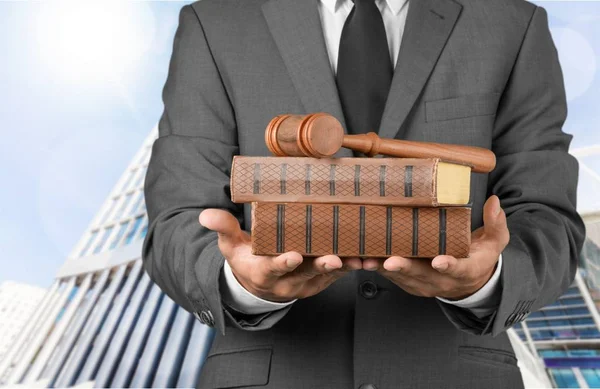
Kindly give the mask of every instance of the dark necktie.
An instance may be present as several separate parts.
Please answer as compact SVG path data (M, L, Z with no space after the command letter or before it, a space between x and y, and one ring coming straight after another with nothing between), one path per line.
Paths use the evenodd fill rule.
M385 29L381 14L373 0L354 0L354 6L346 20L342 31L339 50L336 80L339 95L347 126L348 133L355 134L378 131L393 74L393 69L390 57Z

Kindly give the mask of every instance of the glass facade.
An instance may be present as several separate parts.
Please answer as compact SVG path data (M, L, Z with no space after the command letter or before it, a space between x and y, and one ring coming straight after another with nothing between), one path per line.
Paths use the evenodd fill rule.
M144 201L144 194L142 190L141 190L136 194L137 198L134 204L133 205L130 209L129 216L133 216L140 212L140 207L141 205Z
M125 240L124 243L126 245L130 244L134 238L135 238L141 224L145 217L144 216L140 216L135 219L134 223Z
M26 326L0 362L0 386L19 384L24 386L69 387L81 384L88 387L195 387L201 367L212 342L213 330L202 324L186 311L179 307L154 284L144 271L139 255L148 224L143 197L143 183L152 143L157 135L155 129L113 190L95 219L74 249L73 254L40 304Z
M578 286L572 286L567 293L562 296L554 303L547 306L536 312L532 312L526 321L531 337L535 340L568 339L587 338L600 338L600 333L596 326L589 310L579 292ZM514 327L518 334L525 338L522 325L518 323Z
M79 255L80 256L85 256L87 253L89 249L95 240L98 234L98 230L95 230L90 233L86 244L81 251Z
M577 278L568 290L555 302L529 315L525 322L516 324L513 328L523 341L528 342L528 336L541 357L556 386L562 388L600 388L600 317L598 313L598 307L600 303L600 273L598 272L600 261L600 211L582 214L586 223L587 237L580 258Z
M118 245L126 230L129 224L129 221L128 221L121 223L118 232L113 239L111 244L109 248L110 250L114 249Z
M555 382L559 388L579 388L580 386L572 369L553 369L551 373L553 378Z
M105 244L107 241L113 230L114 226L109 226L105 228L105 229L100 240L97 244L93 252L95 254L99 253L103 249Z

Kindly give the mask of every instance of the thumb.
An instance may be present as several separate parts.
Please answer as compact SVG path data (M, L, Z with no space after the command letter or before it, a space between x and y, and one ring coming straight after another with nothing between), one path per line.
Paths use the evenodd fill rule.
M483 209L484 232L486 236L496 240L502 247L502 248L508 244L509 237L509 233L507 225L506 215L501 207L499 199L496 195L491 195L485 203Z
M243 234L239 222L230 212L219 209L204 209L199 216L199 223L208 229L217 232L220 240L224 243L228 243L233 245L237 243L241 240L243 240Z

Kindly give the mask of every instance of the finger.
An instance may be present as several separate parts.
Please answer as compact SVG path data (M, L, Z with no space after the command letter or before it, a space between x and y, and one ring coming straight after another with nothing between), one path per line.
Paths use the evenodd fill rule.
M299 266L296 276L296 281L299 282L306 281L306 279L314 278L319 275L326 274L336 270L341 269L343 265L341 260L338 256L334 255L326 255L319 257L315 258L311 261L312 260L306 260L300 268Z
M273 278L277 278L281 277L286 274L294 271L304 260L302 255L297 252L292 251L280 255L275 257L265 257L266 264L267 277Z
M363 263L359 257L348 257L344 258L340 258L343 264L342 268L338 270L345 272L348 272L356 270L359 270L363 268Z
M378 270L381 274L409 293L420 296L428 296L430 297L435 295L434 291L437 290L437 286L443 278L448 278L445 276L438 273L434 270L430 268L430 274L426 277L421 277L407 276L401 271L396 271Z
M199 214L199 223L203 226L218 233L219 239L226 243L235 244L242 240L243 240L242 231L238 220L229 212L219 209L206 209Z
M458 259L453 256L447 255L437 255L431 262L432 268L442 274L445 274L454 278L462 278L467 276L472 267L476 265L474 261L470 261L469 258L464 258Z
M392 256L385 260L383 264L383 268L388 271L392 271L403 272L409 271L412 264L407 258L398 256Z
M499 250L503 250L508 243L509 239L509 231L507 225L506 215L501 207L499 199L496 195L492 195L486 201L483 208L483 213L484 231L486 238L489 237L493 239L497 244Z
M346 257L341 259L343 266L339 269L334 270L324 274L321 274L310 279L304 284L303 289L310 295L318 293L351 271L362 269L362 260L358 257Z
M428 262L417 258L409 258L397 256L393 256L387 259L386 259L383 265L384 270L392 272L399 272L406 276L415 277L426 278L432 271L430 267Z
M381 268L385 259L375 258L364 258L362 262L362 267L364 270L371 271L375 271Z

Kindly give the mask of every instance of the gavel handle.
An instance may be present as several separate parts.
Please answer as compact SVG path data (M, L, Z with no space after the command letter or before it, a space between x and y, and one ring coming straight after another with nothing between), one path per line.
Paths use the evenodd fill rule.
M494 169L496 162L495 156L493 152L487 149L478 147L426 142L422 142L393 139L381 139L374 131L366 134L352 135L344 135L342 146L352 150L361 152L370 157L380 154L394 157L411 158L439 158L445 161L471 166L473 171L479 173L489 173Z

